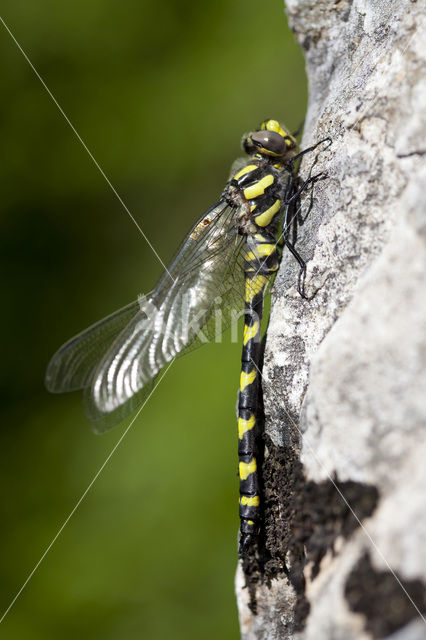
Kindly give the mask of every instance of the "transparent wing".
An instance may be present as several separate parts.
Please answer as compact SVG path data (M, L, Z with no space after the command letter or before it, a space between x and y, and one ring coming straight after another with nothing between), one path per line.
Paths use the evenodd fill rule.
M115 425L134 410L151 392L155 378L161 369L174 358L210 340L227 328L244 307L244 272L243 255L244 237L238 234L237 210L221 200L208 210L193 227L168 269L153 292L110 315L74 337L59 349L50 361L46 375L46 386L50 391L61 392L84 388L85 408L96 432L104 431Z
M94 324L65 343L54 355L48 365L45 378L45 385L50 392L59 393L72 391L84 388L89 384L95 367L99 362L102 356L122 330L140 309L138 301L135 301L118 310Z
M86 413L91 422L91 426L94 432L100 434L109 430L121 422L132 413L146 401L153 390L155 385L155 377L139 391L130 397L125 403L108 413L101 412L94 404L92 394L92 390L91 386L85 388L83 392L83 402Z

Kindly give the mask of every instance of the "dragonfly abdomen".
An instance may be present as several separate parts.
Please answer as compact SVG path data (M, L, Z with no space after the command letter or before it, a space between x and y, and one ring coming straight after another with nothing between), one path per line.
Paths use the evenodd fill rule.
M279 265L279 258L274 235L269 233L258 233L247 237L245 257L245 312L241 375L238 402L238 441L240 493L239 505L240 525L240 554L242 555L249 545L255 540L259 527L261 502L259 492L259 484L257 455L258 427L258 399L261 370L261 323L263 311L263 302L265 290Z

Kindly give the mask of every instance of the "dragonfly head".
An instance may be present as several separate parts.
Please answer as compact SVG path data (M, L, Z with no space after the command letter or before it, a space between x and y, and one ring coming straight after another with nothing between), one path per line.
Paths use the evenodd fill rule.
M284 161L289 160L297 154L297 142L287 129L276 120L269 119L262 122L258 129L254 132L245 135L242 140L243 149L250 155L255 154L259 154Z

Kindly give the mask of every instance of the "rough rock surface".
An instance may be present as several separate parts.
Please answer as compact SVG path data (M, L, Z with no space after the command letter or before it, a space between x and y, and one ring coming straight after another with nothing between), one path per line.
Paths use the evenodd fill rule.
M333 145L318 155L314 171L325 171L329 178L315 185L313 208L299 231L298 250L308 261L306 288L312 299L302 300L295 289L297 266L289 255L284 258L274 289L263 379L266 422L266 443L264 468L265 512L265 556L261 565L238 567L237 588L242 636L245 640L259 639L340 640L383 638L395 640L418 640L426 638L426 244L426 85L425 74L426 8L424 2L364 0L287 0L287 14L305 54L311 93L302 148L330 135ZM306 158L300 173L307 173L313 158Z

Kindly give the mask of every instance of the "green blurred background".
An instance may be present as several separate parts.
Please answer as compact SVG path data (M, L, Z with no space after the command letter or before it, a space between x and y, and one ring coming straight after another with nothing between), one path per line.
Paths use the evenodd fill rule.
M59 3L49 0L3 1L3 18L162 258L167 261L192 223L220 194L231 164L239 154L240 135L266 117L277 117L296 129L305 112L306 88L302 56L288 29L281 0L218 0L213 3L178 0L96 0ZM94 436L83 413L79 394L52 396L43 389L45 363L63 340L151 288L162 271L159 263L8 34L0 24L2 157L1 161L2 289L1 515L1 609L5 610L114 446L129 421L104 436ZM0 626L1 638L27 640L67 638L114 639L229 639L239 637L233 589L238 521L235 405L241 347L225 335L223 344L206 346L175 363Z

